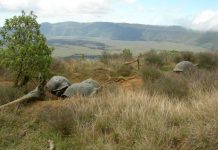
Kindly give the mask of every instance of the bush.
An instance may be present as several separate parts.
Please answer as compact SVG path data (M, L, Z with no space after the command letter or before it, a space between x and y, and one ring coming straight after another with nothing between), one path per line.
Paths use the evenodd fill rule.
M193 52L185 51L186 52L182 52L174 53L173 58L174 62L177 63L182 62L180 61L185 61L196 62L196 57L194 53Z
M218 68L218 54L214 53L209 53L203 52L205 53L199 53L197 56L198 60L198 64L200 68L208 69L209 70L213 69Z
M132 75L134 71L134 67L130 65L123 65L118 69L117 73L122 76L127 77Z
M142 78L144 82L144 83L152 81L150 82L153 82L158 79L163 75L162 72L153 66L147 67L149 66L144 66L141 71Z
M170 97L171 98L178 98L180 99L188 96L189 94L189 89L188 84L185 79L181 78L181 76L175 77L177 76L161 76L160 78L155 81L155 82L148 85L147 88L149 91L149 92L153 93L157 92L161 94L164 94Z
M195 62L196 60L196 58L193 52L185 51L187 52L181 52L182 59L185 61Z
M161 50L159 54L158 54L162 60L163 64L168 65L170 65L172 61L172 59L171 52L169 51L162 50L162 52Z
M154 51L149 51L151 52L146 53L145 58L145 63L149 65L154 65L160 67L164 64L164 62L161 56L156 53L158 52Z
M131 51L129 50L131 49L124 49L122 52L123 59L126 61L131 60L133 57L133 55Z
M161 67L160 70L163 71L172 71L174 68L174 66L170 65L165 65Z

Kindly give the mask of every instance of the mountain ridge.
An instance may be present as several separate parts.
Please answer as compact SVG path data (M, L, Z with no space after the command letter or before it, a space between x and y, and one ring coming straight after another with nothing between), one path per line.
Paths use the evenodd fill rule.
M170 26L154 25L132 24L128 23L124 23L102 22L96 22L82 23L70 21L65 22L51 23L46 22L41 24L41 31L45 36L50 37L55 36L78 37L83 39L88 37L91 38L102 38L114 40L127 41L153 41L160 42L164 41L167 42L180 43L198 46L212 50L218 50L218 32L209 31L207 32L203 32L185 28L181 26L174 25Z

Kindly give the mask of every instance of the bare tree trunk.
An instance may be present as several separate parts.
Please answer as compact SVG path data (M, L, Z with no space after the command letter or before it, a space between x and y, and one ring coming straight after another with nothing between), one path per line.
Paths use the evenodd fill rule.
M30 78L29 76L25 75L22 80L20 84L19 85L20 87L24 86L29 82Z
M23 69L22 64L20 67L17 75L14 83L14 86L17 87L19 86L19 81L22 74L22 67Z
M140 60L138 55L137 60L138 71L140 68Z

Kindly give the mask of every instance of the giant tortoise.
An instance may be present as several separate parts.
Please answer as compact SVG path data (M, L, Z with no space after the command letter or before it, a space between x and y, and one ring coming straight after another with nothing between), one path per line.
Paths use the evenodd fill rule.
M79 83L75 83L68 87L63 94L62 97L70 97L79 95L82 96L91 96L97 93L101 88L100 84L96 81L92 79L86 79L88 80L84 80L84 81Z
M85 96L90 96L96 94L101 88L100 84L96 81L92 79L88 79L83 81L79 83L71 84L69 81L69 80L62 76L54 76L47 82L46 86L49 91L50 92L55 95L63 98L70 97L78 95ZM35 89L31 91L27 94L20 98L16 100L6 104L5 105L1 105L0 108L1 109L7 106L21 102L26 101L34 100L39 99L43 99L44 97L44 90L45 80L43 80Z
M181 72L185 72L190 71L194 69L196 68L194 67L198 66L189 61L182 61L178 63L177 63L173 70L173 71L178 73Z
M63 94L66 89L71 85L70 81L66 78L62 76L54 76L47 82L46 86L49 92L50 92L55 95L59 97Z

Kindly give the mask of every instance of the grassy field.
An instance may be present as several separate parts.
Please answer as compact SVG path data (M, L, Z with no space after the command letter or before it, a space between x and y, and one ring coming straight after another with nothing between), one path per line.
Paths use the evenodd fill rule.
M206 51L206 49L201 47L194 46L187 44L174 43L170 42L140 41L128 41L110 40L106 39L90 38L84 39L69 37L48 37L48 41L56 40L60 42L54 43L52 45L55 49L53 55L55 57L65 57L77 54L94 55L101 55L103 51L108 51L111 53L120 53L123 49L127 48L131 49L134 55L138 55L139 53L143 53L152 49L159 50L167 50L188 51L192 51L197 52ZM104 45L104 48L100 48L99 49L98 44L100 44ZM63 44L63 42L66 42L67 40L68 44ZM90 46L90 41L95 43L91 43L91 45ZM80 42L83 41L82 45ZM78 42L79 39L79 43Z
M218 149L218 79L217 81L218 71L217 54L213 53L206 53L194 54L186 52L182 53L159 53L149 52L142 60L142 67L138 70L136 64L132 64L131 67L125 67L123 58L110 58L110 60L92 61L83 60L75 61L71 61L55 60L51 67L51 76L56 74L66 76L72 83L79 82L88 78L92 78L98 81L102 84L103 88L102 92L93 97L75 97L63 100L55 97L49 97L44 101L39 101L24 105L12 106L0 111L0 149L5 150L15 150L28 149L26 150L48 149L49 145L48 140L53 140L56 150L91 149L95 150L110 149L126 150L131 149L159 150L157 149L171 150L179 149L186 150L193 149L206 150L213 150ZM176 74L171 71L176 62L182 59L190 59L199 64L199 68L195 71L185 74ZM11 86L7 83L8 90L0 89L1 99L0 103L2 104L12 100L22 94L14 90L10 90ZM0 86L6 86L4 82ZM117 80L121 78L126 80ZM8 98L7 95L13 95Z
M7 111L1 111L0 116L1 127L0 134L1 140L0 145L2 149L18 150L23 149L46 149L48 146L48 140L53 140L57 150L90 149L155 149L202 149L214 150L218 148L218 131L217 127L218 119L217 117L218 103L217 99L218 93L216 92L206 94L197 91L195 97L182 101L174 102L174 99L159 95L150 96L147 92L139 91L135 92L131 91L126 92L121 90L116 93L112 93L92 98L74 98L64 101L60 100L52 101L38 102L25 107L20 110L16 111L12 109Z

